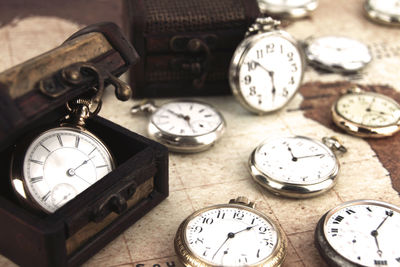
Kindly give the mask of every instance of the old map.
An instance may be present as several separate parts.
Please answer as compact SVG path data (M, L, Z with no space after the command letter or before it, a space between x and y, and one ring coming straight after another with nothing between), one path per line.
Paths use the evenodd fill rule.
M84 264L88 266L180 266L173 247L173 239L179 224L195 210L210 205L224 203L239 195L246 196L257 202L259 210L274 218L283 228L289 240L288 256L283 266L325 266L313 244L314 229L319 218L328 210L344 201L367 198L387 201L400 206L400 154L400 135L382 140L365 140L347 135L333 126L329 113L330 106L342 90L352 83L358 84L365 89L381 92L390 95L400 101L400 78L399 74L400 58L400 29L381 26L372 23L365 18L362 9L363 0L321 0L318 8L311 18L289 24L286 29L298 39L303 40L309 36L342 35L356 38L368 45L374 57L372 62L362 74L347 76L317 72L309 67L305 74L304 84L299 93L286 108L276 113L260 117L247 112L230 96L201 99L218 107L224 115L228 125L225 135L211 150L193 155L170 154L170 196L158 206ZM252 150L265 138L273 135L302 135L320 139L325 136L338 136L349 151L339 158L342 167L338 184L330 191L316 198L301 200L293 200L275 196L265 191L252 180L247 169L247 160ZM100 11L89 12L91 8L87 1L78 1L75 8L83 13L79 15L62 1L54 1L54 7L49 4L29 4L24 8L25 1L2 1L0 7L0 72L59 45L71 34L86 24L103 20L115 20L120 23L121 6L115 1L96 1ZM135 102L118 103L109 91L100 115L105 117L133 131L146 135L147 117L130 115L130 108ZM0 255L0 266L14 266L12 262ZM156 99L158 105L167 99Z

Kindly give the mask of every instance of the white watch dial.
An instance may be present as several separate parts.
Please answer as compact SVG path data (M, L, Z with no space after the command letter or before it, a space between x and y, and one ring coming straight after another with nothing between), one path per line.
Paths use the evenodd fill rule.
M372 57L367 46L356 40L345 37L329 36L313 39L307 46L305 50L306 55L309 61L319 67L325 69L332 71L351 72L357 71L366 66L372 59Z
M400 230L400 209L382 202L372 201L361 201L338 208L328 213L323 226L324 234L330 246L337 252L351 262L364 266L400 266L400 248L399 244Z
M345 94L339 99L336 105L336 110L338 114L348 120L358 124L373 127L380 127L395 124L400 120L400 105L390 98L374 93L357 93L355 94Z
M295 44L282 36L268 33L260 35L254 45L249 48L243 55L238 66L239 90L241 95L246 103L253 111L268 112L282 108L295 94L302 80L304 66L303 65L302 56Z
M211 264L221 266L244 266L253 265L264 260L272 254L277 244L278 238L276 230L270 222L258 214L244 209L233 207L221 207L202 212L188 222L185 233L186 241L191 251L199 258Z
M379 13L384 14L391 16L400 17L400 1L398 0L383 0L385 1L379 0L368 0L368 3L371 8L375 11Z
M176 136L199 136L214 132L223 122L221 115L213 108L205 103L186 101L175 101L163 105L156 110L152 116L151 120L157 128L166 133Z
M30 145L27 150L23 162L23 173L26 185L30 194L33 198L42 208L51 213L53 212L100 179L113 170L114 166L110 154L103 144L95 137L85 132L73 128L59 127L47 131L38 136Z
M338 163L335 155L328 147L321 143L305 137L296 136L298 137L288 137L269 140L258 147L255 152L254 159L256 167L262 172L270 178L279 182L289 184L296 184L305 185L318 183L327 179L338 170Z

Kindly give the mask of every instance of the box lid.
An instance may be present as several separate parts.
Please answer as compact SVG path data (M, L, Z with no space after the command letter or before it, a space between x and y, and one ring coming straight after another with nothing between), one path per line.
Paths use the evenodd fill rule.
M19 135L22 129L26 130L33 122L57 108L63 106L66 102L100 84L100 78L88 73L80 75L78 80L74 81L65 76L65 70L78 68L78 72L82 72L81 64L89 64L100 71L105 84L112 84L118 89L116 78L128 69L130 65L135 64L139 58L135 50L123 35L118 26L110 22L104 22L89 26L75 33L60 46L0 73L0 149L12 144Z

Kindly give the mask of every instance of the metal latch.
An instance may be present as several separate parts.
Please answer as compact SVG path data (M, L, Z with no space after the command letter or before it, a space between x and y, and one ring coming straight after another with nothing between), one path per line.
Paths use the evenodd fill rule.
M175 36L171 39L170 43L170 47L172 51L177 52L190 53L190 56L185 56L178 58L173 59L171 63L172 68L191 72L194 76L193 85L196 88L200 88L204 85L207 75L209 71L210 63L212 60L211 50L216 46L217 37L214 35L205 35L200 37L184 36Z

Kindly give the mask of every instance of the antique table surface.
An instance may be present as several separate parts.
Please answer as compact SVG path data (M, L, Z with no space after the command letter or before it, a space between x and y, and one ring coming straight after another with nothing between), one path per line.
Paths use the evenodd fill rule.
M329 114L330 106L341 90L355 82L368 90L375 90L391 95L400 101L400 78L399 74L400 58L400 28L392 28L375 24L365 18L362 8L363 0L321 0L319 6L311 17L288 24L285 28L298 39L304 39L310 36L337 35L353 37L367 44L375 58L361 74L346 76L317 72L310 67L305 72L304 84L294 99L282 110L269 115L257 116L245 111L232 96L197 98L211 103L221 110L227 122L227 130L223 138L210 150L195 154L170 154L170 196L158 206L85 263L86 266L180 266L173 247L173 239L180 222L197 209L210 205L224 203L240 194L257 202L258 209L277 220L284 230L289 240L288 255L283 266L325 266L314 245L314 231L317 221L325 212L341 202L356 199L378 199L400 206L400 164L396 161L400 156L400 135L378 141L362 139L350 136L333 127ZM247 161L251 151L265 138L280 135L304 135L318 139L334 135L340 138L348 149L348 153L338 158L342 166L338 184L330 191L318 197L301 200L288 199L275 196L265 191L252 180L247 168ZM92 13L89 1L76 1L74 8L61 1L51 4L29 3L7 0L0 3L0 72L59 45L71 34L86 24L104 20L114 20L120 24L121 6L118 1L97 1L98 9ZM100 115L138 133L146 135L147 117L140 115L130 115L130 109L136 102L132 100L119 104L111 92L107 92ZM0 266L14 266L12 262L0 255ZM156 99L158 105L169 99Z

